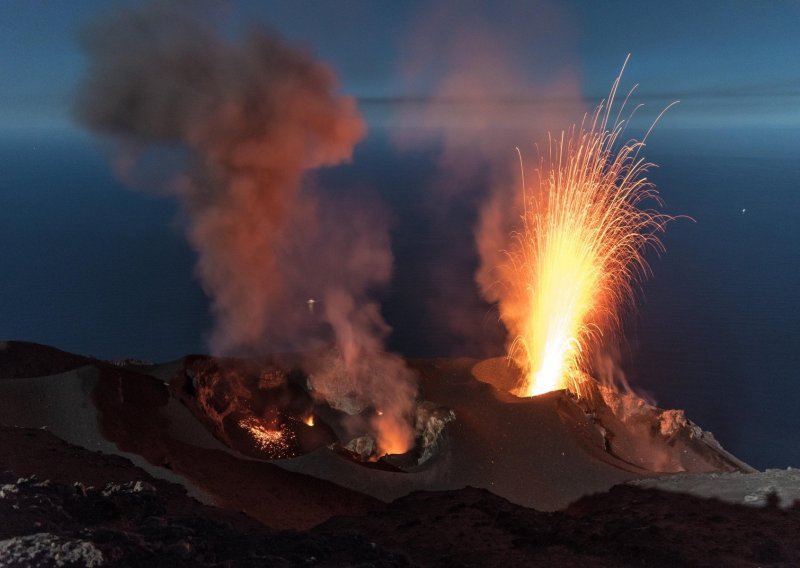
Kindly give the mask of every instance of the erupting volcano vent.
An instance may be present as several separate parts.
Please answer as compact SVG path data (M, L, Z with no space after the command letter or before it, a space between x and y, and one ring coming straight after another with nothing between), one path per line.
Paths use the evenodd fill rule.
M523 179L521 227L512 234L507 250L507 262L498 268L501 287L500 314L512 337L508 355L522 369L522 377L515 391L518 396L532 396L567 387L578 394L589 369L590 359L600 340L618 328L621 308L631 301L634 283L649 271L642 252L649 246L663 248L657 235L673 217L642 206L646 201L661 205L656 188L647 180L646 173L651 164L639 156L647 138L619 143L626 123L618 118L608 122L621 74L613 85L608 101L602 104L577 127L549 139L549 149L542 157L535 188L527 188Z
M247 456L263 459L284 459L297 457L325 447L361 463L376 462L387 456L394 456L392 467L413 467L427 461L437 453L447 424L456 419L451 410L420 398L412 398L403 415L398 414L397 404L388 398L363 399L351 374L335 375L342 379L338 392L331 378L319 380L287 360L282 364L270 358L242 359L193 356L187 358L183 367L169 383L173 394L183 402L218 440ZM373 406L376 401L384 402L386 410ZM404 423L411 425L411 434L406 437ZM328 358L324 367L337 367ZM325 386L327 390L314 389L315 384ZM301 356L296 356L296 362L307 361Z

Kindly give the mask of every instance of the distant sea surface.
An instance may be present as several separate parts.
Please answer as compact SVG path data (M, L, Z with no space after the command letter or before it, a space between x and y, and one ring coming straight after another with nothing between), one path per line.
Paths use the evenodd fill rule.
M650 175L660 189L669 213L690 215L695 221L675 220L664 237L667 254L648 256L655 275L643 285L638 311L628 318L622 363L631 384L654 397L661 406L685 409L688 417L716 435L726 448L758 468L800 465L800 310L800 132L787 130L662 130L652 137L647 157L661 166ZM0 338L30 340L105 358L137 357L157 362L207 350L204 339L212 324L208 299L193 274L195 256L182 236L176 204L169 199L127 189L113 176L105 150L94 140L77 132L6 132L0 138ZM317 174L316 184L333 190L354 185L376 191L391 211L396 278L382 296L384 316L394 329L388 347L410 357L499 355L503 348L496 312L479 300L472 276L477 263L472 238L477 198L468 192L449 200L436 195L436 158L428 152L399 152L379 130L358 148L352 165Z

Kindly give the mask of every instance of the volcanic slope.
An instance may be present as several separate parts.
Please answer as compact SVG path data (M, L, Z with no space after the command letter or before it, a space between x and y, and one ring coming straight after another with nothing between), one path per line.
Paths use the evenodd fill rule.
M488 383L501 384L505 367L501 361L479 362L467 359L410 361L410 366L418 374L424 398L454 410L456 419L446 426L435 455L425 463L411 467L367 467L325 447L295 458L269 461L248 458L220 443L197 417L198 408L189 400L178 401L163 380L169 373L182 373L180 361L165 366L115 365L28 343L6 342L0 356L0 410L4 424L36 428L44 426L63 439L89 449L124 455L154 476L181 483L198 499L243 511L272 527L310 527L334 515L362 513L375 507L378 500L389 501L417 490L450 490L470 486L487 489L515 503L548 511L561 509L585 495L598 493L627 480L651 477L666 471L715 472L747 471L748 467L706 440L698 427L677 421L666 437L636 434L653 431L659 416L649 411L637 414L634 422L619 420L607 405L599 403L591 410L562 390L529 399L519 399ZM59 374L47 374L49 360Z
M380 504L374 499L319 479L286 471L266 462L244 458L221 444L176 400L171 398L166 384L157 378L99 360L71 355L50 347L24 342L1 342L0 347L0 425L46 429L65 441L87 449L126 457L154 477L182 484L192 496L202 501L245 513L269 526L277 528L308 528L336 515L364 513ZM50 367L58 372L49 375Z
M507 371L503 360L442 359L409 362L418 374L424 398L454 410L457 419L447 426L436 456L421 465L398 472L367 469L324 448L300 457L273 462L283 468L319 477L387 501L417 490L449 490L468 486L487 489L517 504L548 511L561 509L582 496L608 490L612 486L629 480L650 477L659 472L720 472L753 471L748 466L726 452L707 434L689 422L672 425L667 437L659 434L659 409L640 409L634 420L621 421L600 397L591 409L564 391L557 391L533 398L518 398L488 383L502 384Z
M154 478L124 458L89 451L63 442L45 430L0 427L0 521L0 565L27 566L100 565L135 566L377 566L590 566L594 567L641 566L797 566L800 562L800 542L794 537L800 529L800 508L779 509L772 498L762 507L749 507L626 485L583 498L562 512L546 513L520 507L486 491L470 488L439 493L417 492L362 515L335 518L304 532L268 529L243 515L206 506L186 496L183 487Z

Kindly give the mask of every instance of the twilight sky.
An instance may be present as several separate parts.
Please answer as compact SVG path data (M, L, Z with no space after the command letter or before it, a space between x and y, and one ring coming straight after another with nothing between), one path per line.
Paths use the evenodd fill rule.
M217 3L215 10L232 34L258 21L303 44L333 65L342 80L343 90L370 101L408 97L425 97L435 93L439 81L452 70L455 52L460 61L489 52L525 84L537 84L568 76L582 98L603 97L627 53L633 53L626 78L642 84L640 94L656 101L682 99L681 108L671 120L671 126L759 126L799 128L800 121L800 1L775 1L567 2L380 2L361 0L315 1L270 1L240 0ZM99 14L139 3L131 0L84 0L75 3L49 0L4 0L0 5L0 78L0 129L70 127L70 99L85 64L77 40L81 28ZM511 86L498 86L499 97L531 96Z

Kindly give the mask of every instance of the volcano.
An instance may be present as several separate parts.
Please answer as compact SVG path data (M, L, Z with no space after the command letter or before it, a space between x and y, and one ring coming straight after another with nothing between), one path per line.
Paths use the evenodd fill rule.
M376 456L351 442L370 438L363 419L378 408L351 415L309 391L307 376L287 356L249 361L193 356L158 365L137 361L104 361L30 343L10 341L0 348L0 408L2 412L0 451L4 472L0 513L8 520L0 541L3 554L24 555L45 546L93 557L133 562L154 545L177 565L203 565L264 549L292 565L324 553L328 565L348 565L356 558L389 566L440 565L453 555L437 545L484 526L493 536L476 542L478 557L462 556L460 565L490 565L537 557L554 564L594 558L598 566L613 565L621 558L638 558L612 529L620 523L654 523L684 541L675 554L690 564L708 553L699 531L707 512L721 523L744 523L754 512L740 504L765 504L760 534L773 539L736 542L745 552L722 548L757 558L800 559L800 548L784 535L800 527L800 508L787 508L800 493L800 478L793 471L756 473L678 411L658 409L634 397L611 392L598 385L588 399L563 390L521 399L506 390L517 381L517 372L504 358L408 360L421 385L416 407L416 446L404 454ZM249 429L256 421L263 427L287 437L280 450L260 444ZM247 389L248 406L236 405L235 389ZM32 527L40 527L39 542L22 542ZM594 550L588 542L606 533L606 547ZM234 553L224 542L239 542L243 548ZM517 519L513 529L495 519ZM703 498L714 495L735 505ZM413 543L413 558L402 551ZM352 539L357 532L373 540Z
M372 457L354 452L355 443L367 435L357 417L315 400L301 371L289 363L284 371L273 361L219 360L195 356L162 365L98 361L31 344L8 342L3 350L2 411L6 425L47 429L60 438L86 448L127 457L156 477L179 482L202 501L239 507L265 522L300 527L312 524L365 499L354 494L390 501L418 490L437 491L473 487L486 489L519 505L557 511L587 494L605 491L619 483L671 473L712 473L753 472L752 468L723 449L710 434L697 427L679 411L662 411L634 397L608 392L598 385L592 400L580 399L564 389L532 398L517 398L505 390L514 381L513 370L503 358L481 361L466 359L409 360L408 365L419 376L421 397L417 412L417 445L409 454ZM325 510L279 511L252 496L269 493L268 477L288 488L302 478L312 487L339 486L347 504L330 502ZM252 433L252 424L267 424L278 445L265 447ZM236 406L237 390L248 402L247 407ZM215 476L224 470L224 480Z

